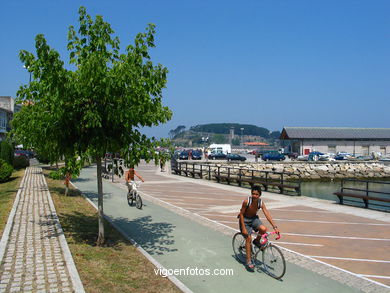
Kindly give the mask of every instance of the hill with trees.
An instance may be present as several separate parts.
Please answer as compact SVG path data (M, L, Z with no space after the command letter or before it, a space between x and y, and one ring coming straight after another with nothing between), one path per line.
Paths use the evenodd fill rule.
M246 141L265 141L273 145L279 139L280 131L271 131L266 128L248 124L230 123L211 123L209 124L205 124L193 126L186 130L186 126L182 125L168 132L175 145L188 146L199 145L206 145L212 143L229 143L230 128L234 128L235 137L232 141L232 145L239 145L243 142L239 140L243 138Z

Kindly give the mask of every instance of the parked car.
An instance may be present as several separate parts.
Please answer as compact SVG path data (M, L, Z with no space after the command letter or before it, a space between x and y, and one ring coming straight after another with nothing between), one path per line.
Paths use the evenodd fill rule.
M335 158L335 154L333 153L325 153L324 155L320 155L319 160L320 161L335 161L334 156Z
M279 161L285 160L285 156L282 154L276 151L271 151L273 152L268 152L263 154L262 157L262 159L266 161L270 160L274 160Z
M284 153L284 155L291 159L297 159L298 157L298 153L294 152L289 152L291 153Z
M312 152L310 152L308 158L309 161L318 161L320 157L321 156L325 155L323 154L325 153L314 151Z
M366 155L364 156L360 156L356 157L356 160L363 161L368 161L373 160L373 157L371 156Z
M333 158L336 160L347 160L352 158L353 157L352 154L345 152L338 152L336 156Z
M226 159L227 157L227 155L226 154L219 152L221 153L209 153L211 154L207 157L212 160L216 160L219 159L217 160Z
M192 153L192 159L195 160L201 160L202 158L202 151L198 150L193 150Z
M227 160L230 161L246 161L247 158L244 156L237 154L228 154L227 156Z
M308 161L308 155L301 155L297 157L297 160L300 161Z
M189 151L185 150L181 152L179 156L179 159L184 160L188 160L189 156Z
M15 150L14 155L16 157L20 156L24 156L29 159L34 157L34 153L32 151L24 150Z

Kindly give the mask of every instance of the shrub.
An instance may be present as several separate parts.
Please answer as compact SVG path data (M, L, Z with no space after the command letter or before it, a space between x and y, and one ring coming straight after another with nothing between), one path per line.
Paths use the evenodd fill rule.
M13 167L5 161L1 159L0 160L0 182L4 182L7 181L10 177L13 171Z
M59 170L53 171L48 174L49 178L56 180L60 180L65 179L66 168L65 167L61 167ZM72 178L75 179L78 177L77 174L72 174Z
M1 141L0 148L0 159L4 160L6 162L10 165L12 166L13 165L14 153L14 149L11 144L6 141Z
M13 166L15 169L19 169L28 167L30 164L29 159L27 157L23 156L18 156L14 158Z
M50 172L48 176L49 176L49 178L56 180L60 180L64 178L64 176L61 169L59 170Z

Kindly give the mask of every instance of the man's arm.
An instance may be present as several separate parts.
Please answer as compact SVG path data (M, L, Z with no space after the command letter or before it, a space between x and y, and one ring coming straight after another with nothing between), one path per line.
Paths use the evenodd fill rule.
M244 221L244 216L246 209L247 204L247 200L244 200L244 201L240 210L239 219L240 224L241 232L244 236L248 236L248 233L245 226Z
M265 216L269 222L272 226L275 231L275 232L280 233L279 229L278 228L274 222L271 216L266 207L264 202L262 202L262 209Z
M144 181L144 180L141 175L139 175L134 169L134 175L136 175L143 183Z

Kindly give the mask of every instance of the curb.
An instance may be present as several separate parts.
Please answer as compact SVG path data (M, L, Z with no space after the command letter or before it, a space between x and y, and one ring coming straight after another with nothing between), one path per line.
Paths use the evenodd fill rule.
M81 280L75 264L64 234L62 227L59 221L53 201L45 178L43 176L43 181L48 193L48 200L51 211L54 216L56 229L59 235L59 240L68 271L74 288L75 292L85 293L85 291Z

